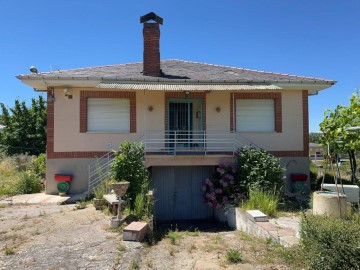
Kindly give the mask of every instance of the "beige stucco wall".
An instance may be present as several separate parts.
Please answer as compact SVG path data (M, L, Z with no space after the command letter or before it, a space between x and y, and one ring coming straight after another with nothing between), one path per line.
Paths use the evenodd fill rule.
M144 130L154 130L163 131L165 128L165 98L163 92L155 91L140 91L136 93L136 109L137 133L133 134L125 133L79 133L80 117L79 113L80 95L80 90L90 90L88 89L73 89L73 98L69 99L64 96L63 89L58 88L54 90L56 99L54 108L55 112L55 130L54 135L55 139L54 150L56 152L93 151L106 151L112 148L116 148L123 139L137 140L141 140ZM302 101L302 91L284 91L282 94L282 133L241 133L240 135L259 146L271 151L303 151L303 124ZM229 132L230 128L230 93L222 91L218 92L214 91L206 95L206 127L208 131L220 131ZM148 108L150 105L154 109L150 112ZM221 111L217 112L215 107L220 107Z
M73 89L73 98L69 99L65 96L62 89L55 89L54 118L54 152L61 152L88 151L107 151L113 148L117 148L120 142L125 139L134 140L139 140L143 134L143 130L165 130L164 119L164 112L165 108L164 99L164 93L153 91L150 93L145 93L142 91L136 92L136 111L137 133L132 134L128 133L80 133L80 111L79 107L80 103L80 90L89 90L91 89ZM148 108L151 104L153 111L149 112Z
M283 91L282 94L282 132L280 133L273 132L273 133L266 132L262 133L241 133L241 135L245 137L259 146L267 150L272 151L303 151L303 116L302 93L301 91Z
M89 164L95 161L95 159L84 159L77 158L73 159L47 159L46 170L46 183L45 190L46 194L58 194L57 183L54 179L55 174L60 174L71 175L74 177L70 183L70 188L68 192L70 194L82 193L88 191L88 168Z

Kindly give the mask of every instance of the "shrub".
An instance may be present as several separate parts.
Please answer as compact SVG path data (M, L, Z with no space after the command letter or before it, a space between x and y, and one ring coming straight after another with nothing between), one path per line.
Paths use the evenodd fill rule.
M319 190L321 185L321 181L319 176L318 178L318 169L317 169L315 164L310 159L310 178L311 190Z
M234 176L236 171L233 165L225 165L221 164L216 167L215 171L211 178L205 179L201 188L204 197L204 201L211 207L216 208L221 208L228 203L231 203L235 201L243 198L242 194L237 188L235 176Z
M43 153L39 155L38 156L33 158L31 168L32 172L33 171L40 176L41 176L45 175L46 171L46 155Z
M144 193L146 189L147 190L149 182L148 172L143 162L144 160L144 147L135 143L135 142L132 143L126 140L120 146L120 151L115 155L114 161L111 165L111 170L110 174L113 179L118 182L122 181L126 181L130 182L129 189L123 199L129 199L130 201L131 208L135 207L134 206L136 195L140 193Z
M39 176L33 172L29 171L25 171L27 172L23 172L20 174L20 178L15 184L15 193L20 194L26 194L37 193L41 191L41 180Z
M94 187L93 191L95 199L103 199L103 196L107 193L109 185L108 181L106 180L102 180L98 186Z
M279 196L275 193L272 193L268 191L264 191L257 189L251 189L249 193L249 200L248 200L241 204L241 207L245 209L258 209L260 210L266 214L271 217L275 217L277 212L277 208L279 200Z
M282 175L285 170L281 165L279 159L264 150L251 147L245 147L238 150L235 156L236 170L236 178L239 179L238 184L238 188L247 194L251 188L256 188L264 190L280 190L283 184L282 179Z
M329 217L306 215L302 216L300 232L301 238L301 246L306 266L310 269L317 270L347 269L349 270L356 269L360 269L360 249L359 245L360 241L360 223L355 219L337 219Z
M137 193L135 200L133 213L136 217L138 220L142 219L142 218L145 214L145 203L146 199L144 195L145 194L140 193L138 195Z

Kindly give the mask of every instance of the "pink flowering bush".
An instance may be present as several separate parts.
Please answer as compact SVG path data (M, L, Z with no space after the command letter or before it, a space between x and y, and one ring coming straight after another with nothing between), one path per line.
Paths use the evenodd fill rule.
M201 190L203 194L205 203L207 203L210 207L215 208L223 208L223 206L229 203L235 203L243 199L243 194L237 188L235 176L236 172L235 166L221 164L217 166L215 171L212 177L204 180L202 185Z

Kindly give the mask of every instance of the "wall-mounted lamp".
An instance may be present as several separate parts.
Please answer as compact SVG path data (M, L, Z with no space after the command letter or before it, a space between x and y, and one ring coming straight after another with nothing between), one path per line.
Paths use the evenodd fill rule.
M47 100L48 103L55 102L55 98L54 94L50 94L52 95L48 95Z
M64 88L64 91L63 89L65 96L66 97L69 99L72 99L73 95L73 90L70 88Z
M152 112L154 108L152 108L154 107L150 105L148 108L148 111L151 112Z
M221 110L221 109L218 105L215 109L218 114Z
M186 91L184 92L186 97L188 97L190 93L189 91Z

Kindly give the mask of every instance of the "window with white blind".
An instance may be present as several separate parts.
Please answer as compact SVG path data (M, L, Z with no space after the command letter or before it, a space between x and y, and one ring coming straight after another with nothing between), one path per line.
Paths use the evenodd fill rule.
M87 98L87 132L130 132L130 100L122 98Z
M275 132L275 108L274 99L236 99L236 132Z

